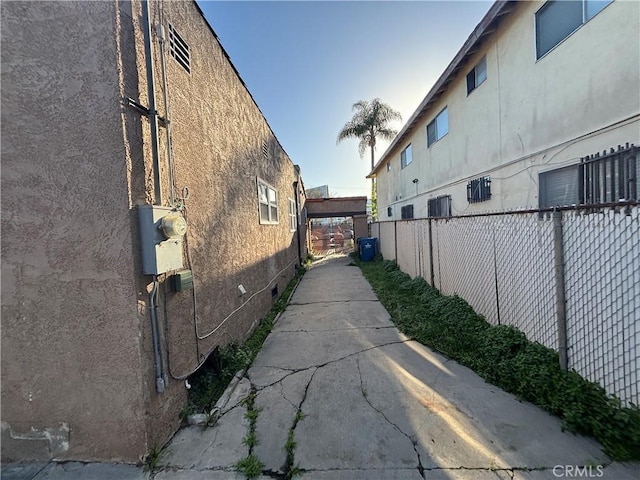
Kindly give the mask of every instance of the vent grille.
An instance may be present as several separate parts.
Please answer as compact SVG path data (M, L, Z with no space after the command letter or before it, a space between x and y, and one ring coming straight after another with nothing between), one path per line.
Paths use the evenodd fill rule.
M181 36L177 32L173 26L170 23L168 27L169 34L170 55L185 69L188 74L191 70L190 63L190 51L189 46Z
M262 153L264 158L267 159L269 158L269 149L267 143L263 141L262 146Z

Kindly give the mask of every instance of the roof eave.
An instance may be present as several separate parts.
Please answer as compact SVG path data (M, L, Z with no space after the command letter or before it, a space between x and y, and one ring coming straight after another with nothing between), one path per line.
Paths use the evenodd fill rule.
M374 178L380 168L385 162L390 154L414 127L419 118L423 116L431 105L445 92L447 87L455 78L468 56L474 54L485 36L490 35L496 31L497 23L501 17L512 12L516 2L512 0L496 0L457 53L414 112L399 132L366 178Z

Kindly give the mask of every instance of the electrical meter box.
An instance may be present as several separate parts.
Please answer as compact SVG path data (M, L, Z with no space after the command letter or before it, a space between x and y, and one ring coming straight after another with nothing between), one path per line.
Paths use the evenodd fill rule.
M181 213L169 207L165 207L149 205L138 205L138 209L141 245L143 274L157 275L168 271L179 270L183 268L183 238L186 232L187 224Z

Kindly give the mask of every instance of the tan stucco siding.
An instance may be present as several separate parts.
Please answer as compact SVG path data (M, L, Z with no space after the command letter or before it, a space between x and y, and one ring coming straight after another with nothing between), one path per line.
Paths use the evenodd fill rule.
M185 247L184 266L193 270L196 298L194 302L193 291L171 292L169 275L161 275L161 306L166 305L166 318L161 314L161 322L167 325L169 348L168 357L171 368L166 392L157 394L153 380L147 383L152 441L164 442L178 426L179 411L185 406L186 392L183 380L175 379L192 373L214 348L234 341L242 342L256 323L271 308L273 287L282 293L298 262L297 235L289 229L289 199L294 199L293 183L297 177L294 165L284 151L195 5L190 2L164 2L152 5L151 16L154 26L162 21L166 33L170 22L189 47L191 59L190 74L167 52L166 67L172 134L176 195L181 197L186 186L190 195L186 202L188 256ZM265 182L278 191L279 224L260 225L257 178ZM164 204L169 198L165 128L160 128L160 162L163 168L162 185ZM165 114L157 38L154 38L157 107L161 116ZM150 333L147 328L145 340L147 351L146 378L154 377ZM140 275L139 279L141 296L149 287L150 277ZM142 44L138 43L138 65L144 64ZM143 124L145 143L149 144L149 131L146 120ZM144 69L139 69L139 83L147 81ZM145 191L152 191L152 184L146 176ZM145 162L150 167L150 152L147 148ZM238 285L243 285L247 293L240 296ZM268 156L263 156L263 142L267 144ZM196 339L194 319L200 339Z
M127 165L122 133L115 33L115 4L107 2L9 2L2 5L2 461L31 457L135 459L130 453L145 441L140 361L140 342L133 272L132 225L127 202ZM46 429L55 430L56 443L44 440Z
M640 28L640 3L615 1L537 61L535 49L535 13L545 2L520 2L470 58L444 93L417 123L404 142L387 155L392 169L380 168L377 174L380 219L400 218L400 205L414 203L415 216L426 216L426 198L443 194L452 194L454 214L537 206L537 174L546 169L577 162L581 157L628 142L640 142L637 117L640 113L640 44L628 41ZM466 202L466 181L485 174L492 176L492 200L476 204ZM449 134L427 148L427 126L446 105L449 118ZM487 79L467 96L466 75L486 55ZM413 163L400 170L400 153L408 143L412 143ZM394 217L388 218L383 210L390 205L394 205ZM417 196L413 181L419 179Z

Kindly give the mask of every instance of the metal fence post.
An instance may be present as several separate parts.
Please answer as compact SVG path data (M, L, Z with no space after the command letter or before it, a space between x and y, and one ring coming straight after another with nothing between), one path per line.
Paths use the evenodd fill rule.
M435 288L434 260L433 251L432 223L432 219L430 217L428 220L428 227L429 247L430 269L430 276L431 286Z
M563 244L562 211L554 210L553 215L554 264L556 290L557 329L558 339L558 346L560 366L562 370L567 370L568 366L567 341L566 314L565 288L564 271Z
M394 221L394 240L395 256L394 261L395 259L396 264L398 264L398 247L397 228L397 221Z

